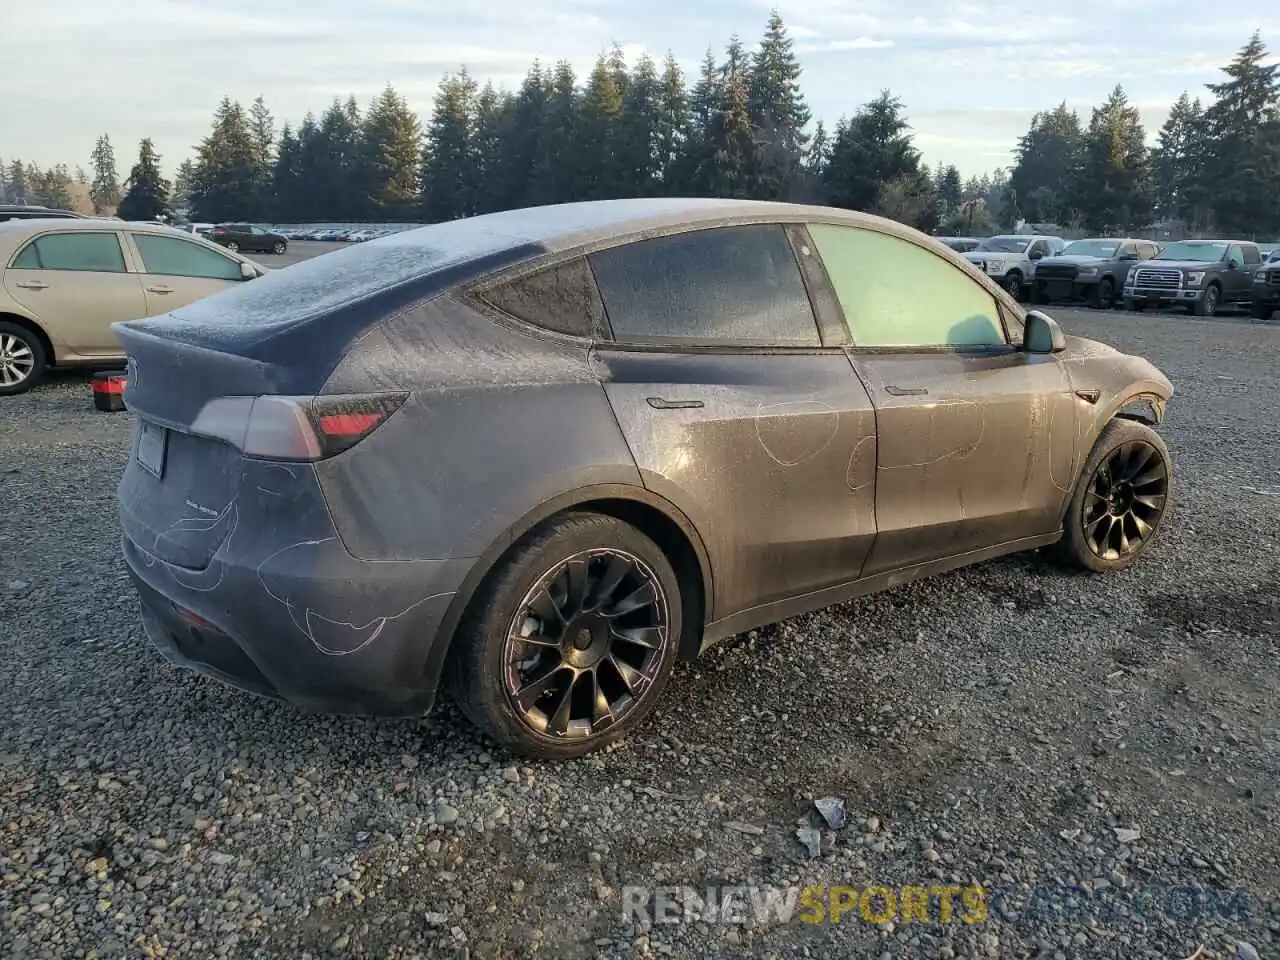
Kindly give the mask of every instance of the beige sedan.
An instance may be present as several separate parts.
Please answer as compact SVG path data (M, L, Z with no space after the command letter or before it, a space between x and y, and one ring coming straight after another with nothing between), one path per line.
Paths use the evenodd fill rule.
M266 268L193 235L166 226L101 219L33 219L0 223L0 395L21 393L35 384L50 367L109 366L125 359L123 349L110 327L115 322L162 314L236 284L260 277Z

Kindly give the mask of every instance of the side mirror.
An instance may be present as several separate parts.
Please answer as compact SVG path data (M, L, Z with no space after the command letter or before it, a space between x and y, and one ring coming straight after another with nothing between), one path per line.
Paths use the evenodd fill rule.
M1229 260L1227 263L1227 270L1232 271L1238 269L1237 262Z
M1044 255L1043 251L1038 250L1029 254L1028 260L1035 261L1042 259Z
M245 280L249 280L257 278L260 275L251 263L241 261L240 265L241 277Z
M1059 353L1066 349L1065 336L1057 321L1042 312L1033 310L1026 313L1023 340L1024 352L1042 354Z

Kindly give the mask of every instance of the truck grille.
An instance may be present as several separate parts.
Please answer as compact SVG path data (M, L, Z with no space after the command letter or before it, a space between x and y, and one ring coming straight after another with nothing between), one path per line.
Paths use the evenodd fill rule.
M1272 270L1267 272L1267 285L1280 285L1280 270Z
M1074 280L1078 273L1078 267L1070 264L1051 264L1042 262L1036 266L1036 278L1055 279L1065 279Z
M1153 268L1141 268L1136 271L1135 278L1135 284L1142 287L1175 290L1180 287L1182 276L1181 271L1177 269Z

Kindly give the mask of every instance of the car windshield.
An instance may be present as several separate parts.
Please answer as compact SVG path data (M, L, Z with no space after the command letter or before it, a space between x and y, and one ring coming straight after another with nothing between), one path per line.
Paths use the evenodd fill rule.
M1172 243L1162 248L1155 259L1160 260L1202 262L1214 262L1222 259L1229 245L1223 242L1183 241Z
M983 252L1021 253L1025 252L1030 243L1030 238L1012 237L992 237L982 240L974 250Z
M1084 256L1102 258L1109 258L1114 257L1119 246L1119 242L1106 240L1080 240L1068 244L1063 250L1061 255Z

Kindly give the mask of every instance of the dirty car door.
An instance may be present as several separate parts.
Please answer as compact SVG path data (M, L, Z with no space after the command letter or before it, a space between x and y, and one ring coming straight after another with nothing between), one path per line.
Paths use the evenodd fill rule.
M867 575L1050 533L1057 529L1074 476L1075 403L1068 374L1055 356L1023 353L1018 334L1010 338L997 299L976 279L930 250L900 238L861 228L813 223L809 230L830 276L853 342L849 358L867 387L878 414L878 442L876 512L878 537L865 571Z
M707 229L635 242L595 253L590 258L615 342L597 346L592 359L647 487L681 507L700 532L713 564L715 595L711 616L718 619L761 604L854 579L859 575L874 539L875 415L869 398L839 348L825 348L787 230L776 223Z

